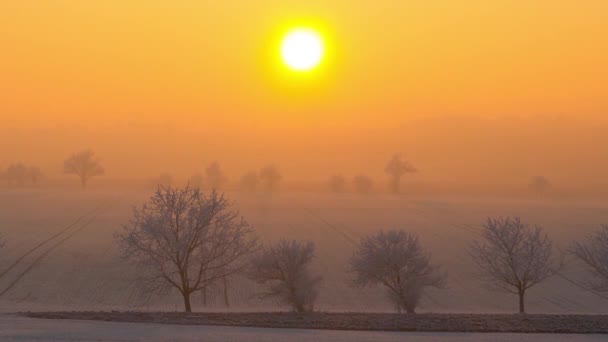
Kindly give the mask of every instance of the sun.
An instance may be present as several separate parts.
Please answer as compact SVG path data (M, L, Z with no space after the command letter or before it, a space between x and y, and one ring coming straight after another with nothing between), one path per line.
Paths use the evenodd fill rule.
M312 70L321 63L324 53L324 46L323 41L319 33L311 29L301 28L289 31L284 37L282 41L280 51L282 60L285 65L292 70L302 72Z

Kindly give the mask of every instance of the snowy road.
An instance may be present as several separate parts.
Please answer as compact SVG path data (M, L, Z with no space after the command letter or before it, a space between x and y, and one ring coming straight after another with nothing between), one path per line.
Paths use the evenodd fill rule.
M428 342L437 341L510 341L525 342L529 341L550 342L570 341L579 342L605 341L608 337L604 335L562 335L540 334L481 334L459 333L416 333L370 332L281 329L198 326L188 326L153 324L60 320L33 319L4 314L0 318L0 341L128 341L245 341L249 342L264 341L337 341L364 341L383 342L408 340Z

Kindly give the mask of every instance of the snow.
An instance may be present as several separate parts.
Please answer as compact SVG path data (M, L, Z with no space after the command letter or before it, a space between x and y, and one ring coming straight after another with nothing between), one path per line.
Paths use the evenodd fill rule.
M494 341L503 342L512 341L525 342L529 341L548 342L572 341L579 342L606 341L606 335L565 335L543 334L486 334L464 333L414 333L368 332L317 330L251 328L231 327L168 325L164 324L124 323L66 320L50 320L26 318L8 314L0 315L0 341L9 341L125 341L204 341L208 342L221 341L246 341L250 342L273 341L292 341L296 342L311 341L365 341L384 342L405 340L430 342L437 341Z

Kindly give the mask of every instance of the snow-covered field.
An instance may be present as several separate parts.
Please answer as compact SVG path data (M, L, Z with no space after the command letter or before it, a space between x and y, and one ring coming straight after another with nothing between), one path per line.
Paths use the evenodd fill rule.
M245 341L251 342L274 341L288 341L295 342L314 341L353 342L362 341L387 342L404 340L426 342L442 341L455 342L467 341L474 342L480 341L555 342L567 341L578 342L586 342L605 341L606 335L564 335L542 334L487 334L465 333L414 333L368 332L317 330L249 328L231 327L193 326L155 324L97 322L90 321L48 320L27 318L4 314L0 316L0 341L36 342L47 341L196 341L214 342Z
M317 246L317 257L313 266L324 278L316 308L321 311L392 312L382 289L357 289L350 286L347 265L353 249L353 241L366 234L384 228L403 228L416 232L436 263L442 265L449 275L449 288L431 292L421 305L419 312L472 312L513 313L518 309L515 296L487 291L475 276L466 247L475 235L476 228L489 216L518 215L528 222L543 225L560 248L565 248L573 239L582 237L603 223L608 223L608 202L552 199L546 201L526 199L409 197L374 194L367 196L314 193L278 193L271 197L228 193L236 202L242 213L254 226L263 240L272 240L280 238L313 240ZM7 241L6 247L0 250L0 270L29 248L100 204L109 204L86 229L48 255L14 287L0 299L0 311L7 312L30 310L182 310L182 301L177 295L166 298L142 298L133 281L133 270L116 259L112 234L128 221L132 206L141 203L151 194L151 190L90 188L86 190L33 189L0 191L0 230ZM582 282L585 274L577 263L571 263L564 274L569 278L555 277L529 291L526 308L532 313L565 313L608 314L608 302L582 289L570 280ZM225 308L219 289L211 289L208 306L204 307L200 295L194 298L194 311L260 311L277 310L278 306L254 299L255 285L241 278L230 279L230 308ZM0 292L33 260L29 258L0 280Z
M451 332L520 333L600 334L608 334L608 315L584 315L492 314L418 314L414 315L390 313L323 313L317 312L304 314L285 312L216 313L150 312L133 311L129 312L112 311L100 312L73 311L65 312L51 311L53 312L23 312L19 315L30 318L65 320L87 320L109 322L142 323L175 324L193 326L230 326L239 327L308 329L366 331Z

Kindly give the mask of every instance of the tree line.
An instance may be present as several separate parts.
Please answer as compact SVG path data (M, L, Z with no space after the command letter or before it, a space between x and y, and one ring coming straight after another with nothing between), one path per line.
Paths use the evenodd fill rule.
M160 186L148 201L134 212L131 222L127 224L114 236L125 260L135 265L146 279L146 284L155 290L175 289L183 296L185 311L191 312L190 295L221 282L227 298L228 279L236 274L244 274L263 289L258 294L261 299L274 298L298 312L313 311L322 280L310 267L315 255L315 246L312 242L283 239L273 244L260 243L253 228L225 196L215 190L205 195L200 189L189 186L181 188ZM564 267L564 254L557 252L548 234L539 226L532 226L515 217L489 218L482 226L479 237L471 242L468 250L479 277L489 289L517 295L520 313L525 313L525 299L528 290L560 272ZM414 313L421 300L430 288L445 289L448 282L448 276L439 265L434 264L430 253L424 248L416 235L406 230L397 229L377 232L360 239L349 262L351 284L358 287L383 287L390 301L398 312ZM574 243L568 252L584 263L590 272L589 289L608 292L608 226L604 226L587 240Z
M106 171L100 160L91 149L87 149L72 154L63 161L63 174L77 176L82 188L86 188L92 178L104 175ZM258 170L251 170L244 173L237 182L239 190L250 193L260 191L271 193L277 191L284 176L275 165L269 164ZM336 194L345 193L351 191L363 195L367 195L373 192L375 186L373 178L363 173L356 174L350 181L342 174L337 173L330 176L325 183L326 189ZM13 163L4 170L0 170L0 179L4 179L9 185L24 186L29 184L36 185L43 179L44 175L39 167L26 165L22 163ZM389 177L387 189L391 194L401 194L402 180L405 175L418 173L418 169L399 154L394 154L385 165L384 171ZM218 161L214 161L207 166L204 173L197 172L188 178L188 184L194 187L213 189L223 189L229 180ZM551 183L545 176L533 176L527 185L532 192L539 194L546 193L551 187ZM167 186L175 184L174 179L170 172L163 172L151 183Z

